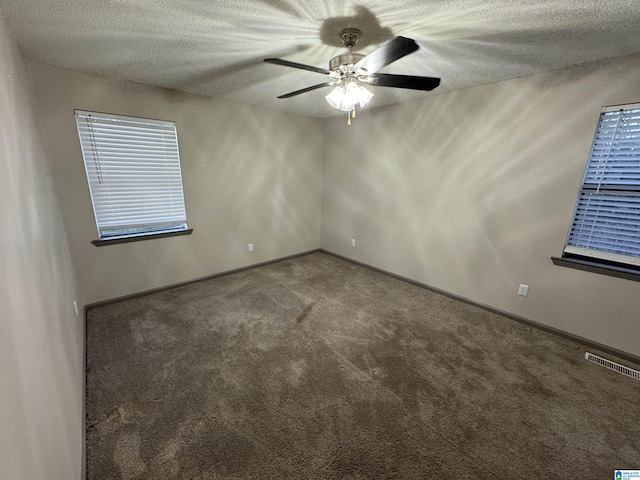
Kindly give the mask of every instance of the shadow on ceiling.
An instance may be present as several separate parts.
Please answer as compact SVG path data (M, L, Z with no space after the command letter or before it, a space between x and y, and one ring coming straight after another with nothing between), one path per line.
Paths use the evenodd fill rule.
M361 30L362 34L354 50L360 50L372 44L380 44L392 38L393 32L389 29L381 26L377 18L366 8L362 6L356 6L356 15L350 16L329 18L324 20L319 33L320 39L323 44L335 47L344 48L343 44L340 38L340 32L346 28L356 28Z

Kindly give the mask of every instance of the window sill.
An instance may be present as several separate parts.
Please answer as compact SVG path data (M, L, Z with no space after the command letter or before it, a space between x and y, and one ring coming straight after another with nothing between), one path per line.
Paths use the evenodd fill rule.
M94 240L90 243L98 247L109 245L142 241L176 236L189 235L193 232L193 229L185 229L187 230L182 230L170 232L152 233L128 237L109 239L102 239Z
M599 262L594 260L564 256L565 257L550 257L554 265L567 267L600 274L636 281L640 281L640 269L633 268L632 266L625 266Z

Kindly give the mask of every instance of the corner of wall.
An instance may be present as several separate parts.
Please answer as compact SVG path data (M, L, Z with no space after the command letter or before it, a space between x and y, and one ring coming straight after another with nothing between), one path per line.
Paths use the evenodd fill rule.
M0 229L0 263L4 271L0 283L0 310L2 314L0 325L0 418L0 477L7 480L63 478L73 480L82 477L82 444L84 440L84 420L82 416L83 388L82 374L84 337L80 315L74 312L73 301L80 301L66 236L52 180L37 107L25 60L4 18L0 13L0 109L3 113L0 131L0 219L7 228Z

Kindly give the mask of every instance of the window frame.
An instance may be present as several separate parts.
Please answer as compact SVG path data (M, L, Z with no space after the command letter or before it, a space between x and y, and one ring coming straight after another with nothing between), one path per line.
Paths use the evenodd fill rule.
M603 107L600 113L594 134L593 140L578 193L561 257L551 257L553 264L636 281L640 281L640 256L626 255L630 259L635 259L628 262L624 261L625 255L617 253L610 253L605 250L592 249L600 254L591 256L583 253L587 248L569 244L572 237L572 232L577 223L576 219L580 208L584 208L584 202L581 203L581 197L588 192L593 192L593 182L587 182L587 178L590 171L594 149L598 140L598 135L603 117L606 113L640 109L640 103L629 103L618 105L614 105ZM634 198L640 199L640 179L631 187L620 185L616 187L599 184L595 192L596 196L602 190L605 195L609 192L618 192L618 196L624 196L619 193L625 192ZM634 167L636 161L640 169L640 150L634 157ZM611 142L612 146L616 143L613 136ZM637 136L640 145L640 132ZM605 162L605 171L608 166ZM640 228L637 232L640 236ZM602 177L606 176L603 171Z
M100 246L185 235L189 235L194 231L187 226L186 205L177 127L172 121L76 109L74 114L98 237L92 244ZM101 189L96 187L103 184L104 171L115 178L130 174L135 183L115 180L111 185ZM132 198L132 190L136 197L130 202L122 206L127 197ZM139 195L139 188L147 189L147 195ZM91 119L96 118L98 132L94 129L96 124ZM147 147L155 152L146 151Z

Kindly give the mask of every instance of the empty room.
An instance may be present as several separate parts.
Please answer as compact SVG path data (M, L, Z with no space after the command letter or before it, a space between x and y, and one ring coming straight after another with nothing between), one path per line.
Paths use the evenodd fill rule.
M0 0L0 426L0 480L575 478L640 480L640 11L637 1L382 1L338 2L163 0Z

